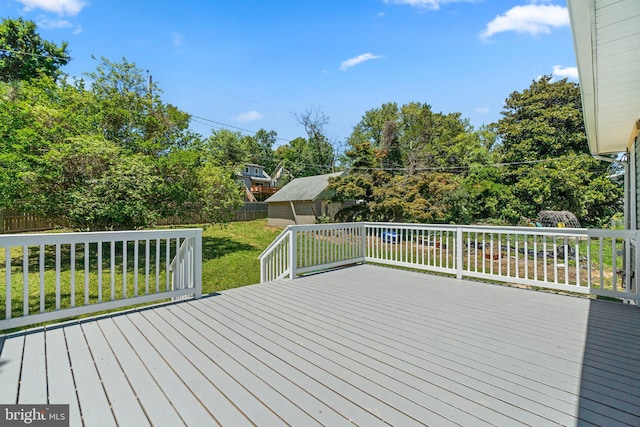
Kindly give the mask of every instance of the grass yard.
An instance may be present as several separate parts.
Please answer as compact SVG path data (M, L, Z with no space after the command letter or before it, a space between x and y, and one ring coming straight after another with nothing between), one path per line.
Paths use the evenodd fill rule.
M236 222L223 226L210 226L203 231L203 258L202 275L203 295L214 292L240 286L259 283L260 279L260 266L258 257L261 253L280 233L282 229L266 226L266 219L245 222Z

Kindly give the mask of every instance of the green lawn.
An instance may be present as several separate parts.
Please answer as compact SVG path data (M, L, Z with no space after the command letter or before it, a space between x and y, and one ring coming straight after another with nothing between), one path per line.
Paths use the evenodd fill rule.
M261 253L280 233L281 229L266 226L266 219L246 222L236 222L223 226L210 226L203 231L203 265L202 270L203 294L206 294L245 285L254 284L260 282L260 266L258 257Z

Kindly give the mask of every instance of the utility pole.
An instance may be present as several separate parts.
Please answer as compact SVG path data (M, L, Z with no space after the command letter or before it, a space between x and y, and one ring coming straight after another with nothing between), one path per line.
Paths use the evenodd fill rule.
M149 72L149 70L146 70L148 79L148 95L151 100L152 97L152 76Z

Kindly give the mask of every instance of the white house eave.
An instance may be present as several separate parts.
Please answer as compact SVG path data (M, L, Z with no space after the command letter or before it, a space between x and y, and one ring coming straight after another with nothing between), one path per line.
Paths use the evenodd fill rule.
M636 122L640 117L640 9L637 0L567 0L571 23L582 97L583 111L589 147L592 154L606 154L626 151L630 141L630 133L634 137Z
M598 148L595 82L594 69L595 55L593 47L593 16L595 12L594 5L594 0L580 1L577 2L569 0L567 1L576 55L577 66L579 75L584 120L590 150L593 154L602 153Z

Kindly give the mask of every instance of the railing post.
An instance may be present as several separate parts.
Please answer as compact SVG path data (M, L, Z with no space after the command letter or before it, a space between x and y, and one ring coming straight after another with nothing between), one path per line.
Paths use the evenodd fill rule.
M463 275L463 231L462 227L456 227L456 252L455 256L456 268L456 279L462 279Z
M290 241L289 250L289 279L295 279L296 275L296 265L297 261L296 256L297 252L296 237L296 232L295 228L291 227L289 237Z
M635 302L638 307L640 304L640 290L638 286L638 276L640 273L640 249L638 244L640 241L640 232L636 230L635 235L635 246L634 250L635 258L635 263L633 272L631 272L629 280L630 287L629 288L629 292L633 292L635 295Z
M198 228L195 232L195 241L193 257L193 261L194 265L192 270L194 275L193 279L194 281L194 298L199 299L202 295L202 262L203 258L202 249L202 230Z
M359 229L361 234L361 249L362 263L365 264L366 262L366 258L367 252L366 254L367 245L366 247L367 233L366 225L365 223L361 223L361 225Z

